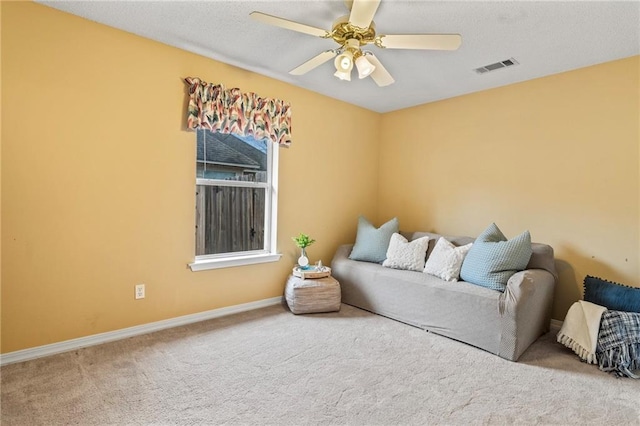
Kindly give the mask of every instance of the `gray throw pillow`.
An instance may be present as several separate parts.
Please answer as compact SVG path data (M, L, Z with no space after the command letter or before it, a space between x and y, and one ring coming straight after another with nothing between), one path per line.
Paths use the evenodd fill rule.
M360 216L358 220L358 224L356 240L349 258L353 260L381 263L385 260L391 237L395 233L399 232L399 223L397 218L393 218L378 228L374 226L364 217Z

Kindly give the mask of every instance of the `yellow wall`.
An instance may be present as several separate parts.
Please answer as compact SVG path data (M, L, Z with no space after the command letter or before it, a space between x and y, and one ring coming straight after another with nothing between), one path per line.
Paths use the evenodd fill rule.
M587 274L640 287L639 193L640 56L630 58L385 114L382 119L379 188L379 217L398 216L403 230L430 230L446 234L477 235L494 220L509 238L529 228L534 241L549 243L555 250L560 276L552 317L562 321L570 304L581 297L582 281Z
M2 353L281 295L284 281L298 253L289 237L303 231L318 239L308 254L327 263L338 244L354 240L356 217L361 213L378 222L398 215L403 230L431 230L444 233L476 235L493 220L510 236L529 228L535 240L555 246L561 275L553 317L562 320L569 304L580 297L581 281L587 273L638 286L640 246L639 229L639 61L637 57L382 115L361 109L287 84L32 3L1 2L1 148L2 263L1 280ZM290 149L280 149L279 248L285 257L276 263L194 273L186 268L194 254L194 134L184 130L187 75L287 100L293 104L294 143ZM136 283L147 284L147 298L136 302L132 295Z
M0 237L0 330L2 326L2 299L1 295L2 281L2 242ZM2 186L2 172L1 174L2 166L2 136L1 138L2 130L2 121L0 117L0 189ZM2 99L2 58L0 54L0 99ZM0 192L0 217L1 219L2 213L2 203L1 190ZM0 24L2 21L2 8L0 4ZM2 32L0 26L0 47L2 44ZM2 235L2 221L0 220L0 236ZM2 340L0 336L0 353L2 353ZM0 101L0 116L1 118L2 105Z
M279 296L298 252L290 237L304 231L319 241L308 250L312 262L320 258L328 264L337 244L354 240L357 217L360 212L376 220L377 147L379 115L290 85L32 3L2 2L2 349L3 353L212 309ZM276 263L193 273L186 266L194 257L195 134L184 129L186 105L186 75L289 101L292 105L294 141L290 149L280 149L280 174L278 247L284 258ZM146 283L146 299L134 301L134 284Z

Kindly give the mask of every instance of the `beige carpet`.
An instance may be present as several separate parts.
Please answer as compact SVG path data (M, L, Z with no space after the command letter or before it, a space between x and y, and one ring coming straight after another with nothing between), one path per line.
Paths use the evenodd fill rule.
M1 425L63 425L149 424L186 425L215 424L285 425L324 424L382 425L403 424L611 424L640 425L640 381L616 378L580 361L572 352L555 342L551 334L541 337L516 364L469 346L345 305L339 313L294 316L280 305L45 358L1 368Z

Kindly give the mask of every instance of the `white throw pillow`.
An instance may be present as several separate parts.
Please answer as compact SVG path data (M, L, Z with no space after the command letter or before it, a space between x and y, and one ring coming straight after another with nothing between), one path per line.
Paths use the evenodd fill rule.
M423 272L428 274L433 275L446 281L458 281L462 265L465 257L472 245L472 243L463 246L457 247L443 237L438 239L432 252L426 262Z
M389 268L409 270L416 271L420 271L424 268L426 253L429 241L429 237L422 237L410 242L398 233L394 233L391 237L385 260L382 265Z

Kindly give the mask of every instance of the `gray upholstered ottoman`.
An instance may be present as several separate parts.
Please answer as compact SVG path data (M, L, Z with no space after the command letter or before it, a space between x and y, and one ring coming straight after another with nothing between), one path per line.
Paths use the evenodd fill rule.
M330 312L339 311L341 302L341 291L339 282L331 276L321 278L309 279L305 279L291 275L288 279L285 290L285 297L288 305L292 313L296 314Z

